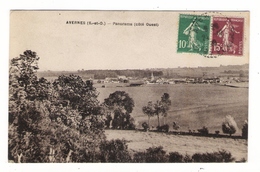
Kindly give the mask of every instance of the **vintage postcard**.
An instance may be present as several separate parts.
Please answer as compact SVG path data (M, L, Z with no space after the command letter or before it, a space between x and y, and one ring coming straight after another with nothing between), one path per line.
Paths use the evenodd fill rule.
M157 163L164 162L168 163L227 162L248 162L248 124L249 60L249 24L250 16L248 11L135 11L27 11L11 10L10 15L10 37L9 82L8 161L14 163L82 163L86 162Z

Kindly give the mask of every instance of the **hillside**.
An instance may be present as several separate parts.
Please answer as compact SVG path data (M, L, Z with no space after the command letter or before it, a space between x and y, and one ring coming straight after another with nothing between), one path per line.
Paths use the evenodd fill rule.
M239 129L234 135L241 135L241 129L244 123L244 121L248 119L248 88L236 88L216 85L206 84L201 85L199 84L176 84L174 85L155 85L139 87L120 87L98 88L99 93L98 100L102 102L112 93L118 90L127 92L133 99L135 103L135 106L131 114L138 123L139 128L143 122L147 122L147 116L142 111L143 106L147 105L148 101L152 101L154 102L159 99L164 92L169 93L172 104L169 110L166 122L170 127L171 130L173 121L177 122L181 131L196 130L204 126L208 127L209 131L213 134L217 129L222 133L221 125L226 115L230 115L234 117L238 125ZM149 123L155 127L157 126L157 117L152 117ZM161 116L161 123L163 123L163 117Z
M105 133L108 140L117 139L124 139L129 143L127 143L129 150L133 153L137 151L144 151L150 147L162 146L167 153L176 151L184 155L186 154L191 155L195 153L202 153L218 151L224 149L230 152L237 162L243 158L247 159L247 141L243 139L218 138L201 137L193 136L187 136L167 134L165 133L147 132L128 130L106 130Z

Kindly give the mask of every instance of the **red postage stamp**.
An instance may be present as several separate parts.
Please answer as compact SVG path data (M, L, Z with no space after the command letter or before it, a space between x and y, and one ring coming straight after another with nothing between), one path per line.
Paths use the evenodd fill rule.
M243 44L244 24L244 18L237 18L217 17L213 17L212 43L211 54L216 55L216 54L225 55L243 55Z

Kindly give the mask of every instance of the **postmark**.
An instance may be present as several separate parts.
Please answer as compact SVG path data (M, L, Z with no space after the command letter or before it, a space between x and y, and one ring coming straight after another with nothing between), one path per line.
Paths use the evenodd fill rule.
M180 14L179 17L179 26L178 35L177 52L180 53L191 53L208 54L209 52L209 45L210 25L210 16L191 15L185 14Z
M211 50L211 54L214 55L218 55L216 54L223 55L236 55L240 56L243 55L243 44L244 24L244 20L243 18L225 17L212 17L212 35Z

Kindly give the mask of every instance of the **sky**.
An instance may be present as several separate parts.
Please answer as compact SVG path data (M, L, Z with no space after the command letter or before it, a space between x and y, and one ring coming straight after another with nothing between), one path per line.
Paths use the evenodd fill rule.
M205 66L236 65L247 64L249 60L248 45L248 41L247 14L237 13L235 15L245 17L244 52L244 56L229 56L225 55L214 58L206 58L200 54L190 53L177 53L179 16L180 13L195 14L191 12L163 12L159 11L155 12L111 11L104 12L100 11L11 11L10 16L10 58L17 57L26 50L31 50L36 52L40 58L39 63L40 71L50 70L55 71L69 71L95 69L135 69L158 68L192 67ZM120 23L144 23L144 26L124 26L114 25L113 22ZM106 26L96 25L87 25L87 21L106 23ZM66 24L69 21L81 21L86 24ZM160 26L146 26L146 23L157 24ZM231 16L235 14L230 13L220 15ZM203 12L197 12L198 16Z

